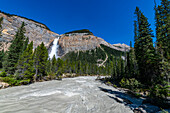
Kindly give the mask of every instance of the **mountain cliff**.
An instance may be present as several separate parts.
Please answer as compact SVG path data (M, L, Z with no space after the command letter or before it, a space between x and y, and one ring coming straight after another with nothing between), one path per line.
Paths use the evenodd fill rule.
M12 40L14 39L17 29L21 26L22 22L24 22L26 31L25 36L29 38L29 41L33 41L34 43L33 48L34 46L34 49L43 42L50 52L51 52L54 39L59 38L57 45L58 44L59 45L56 52L57 52L58 56L62 56L70 52L75 51L82 51L91 50L100 47L101 45L102 44L113 49L120 51L125 51L125 49L117 46L112 45L101 38L96 36L94 36L92 32L86 29L73 31L60 35L49 30L49 28L43 24L26 18L15 15L8 14L6 13L0 12L0 18L3 17L3 19L1 25L1 32L0 41L2 45L0 49L8 50L8 48ZM130 49L126 49L127 52Z
M29 40L34 42L34 48L36 48L42 42L44 42L45 46L48 47L49 47L49 45L55 38L59 37L59 34L53 32L48 29L45 25L29 19L22 17L14 15L11 15L6 13L0 12L0 18L3 17L2 24L0 40L2 45L1 48L2 49L7 50L16 33L17 30L21 25L23 21L25 24L26 33L25 34L26 37L29 37Z

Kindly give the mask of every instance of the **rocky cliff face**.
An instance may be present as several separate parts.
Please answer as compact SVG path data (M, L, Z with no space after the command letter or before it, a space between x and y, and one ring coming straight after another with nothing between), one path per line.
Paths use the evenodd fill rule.
M17 30L21 25L23 21L25 24L26 31L25 36L28 37L29 37L29 41L33 41L34 43L34 48L35 48L43 42L50 52L53 44L54 39L60 37L59 41L58 42L59 47L57 52L58 56L62 56L67 53L71 51L82 51L94 49L97 47L100 47L100 44L102 44L114 49L121 51L125 51L125 49L117 46L112 45L101 38L98 37L93 35L93 33L88 30L81 30L69 32L62 35L60 35L49 30L45 25L26 18L14 15L12 15L0 12L0 18L3 17L3 19L1 31L0 41L2 45L0 49L0 50L5 49L3 50L7 50L16 33Z
M58 55L61 56L71 51L77 51L82 50L82 51L94 49L97 47L100 47L100 44L102 44L114 49L121 51L125 51L125 48L122 48L112 45L104 40L104 39L101 38L93 35L94 34L82 33L66 33L68 34L63 34L59 40L58 45L59 43L59 48ZM129 51L129 48L127 48L126 51Z
M1 49L3 49L7 50L10 44L10 41L13 40L14 37L18 28L21 26L22 22L24 22L25 23L26 33L25 32L26 37L29 37L29 41L33 41L34 43L34 48L38 46L42 42L44 42L45 46L48 47L49 47L49 45L53 40L59 36L58 34L51 31L47 29L48 28L44 25L39 23L32 20L27 19L22 17L11 15L7 15L3 13L0 13L0 18L3 17L1 33L0 40L2 44Z

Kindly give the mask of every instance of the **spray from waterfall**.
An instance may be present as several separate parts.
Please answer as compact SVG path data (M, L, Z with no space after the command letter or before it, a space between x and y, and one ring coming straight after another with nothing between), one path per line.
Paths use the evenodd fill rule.
M59 36L58 38L54 39L53 43L50 54L49 53L49 58L52 59L55 54L56 60L59 56L57 54L58 48L58 44Z

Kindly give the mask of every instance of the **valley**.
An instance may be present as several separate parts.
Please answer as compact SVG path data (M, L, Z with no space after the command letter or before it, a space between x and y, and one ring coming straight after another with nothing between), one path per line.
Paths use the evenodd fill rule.
M84 13L75 13L80 10L76 10L68 14L63 12L67 5L69 10L76 9L77 6L73 8L72 3L65 2L63 8L58 8L60 5L52 7L60 12L50 10L44 7L45 12L39 7L42 11L43 15L36 14L39 19L35 17L35 19L42 20L55 30L55 32L51 31L46 25L25 17L7 13L0 10L0 113L54 113L134 113L165 113L170 112L170 37L169 27L170 7L170 1L166 0L160 0L159 5L154 1L155 6L151 5L152 10L142 10L146 8L139 7L134 2L136 8L125 14L134 14L126 17L131 21L128 23L126 18L118 18L118 15L114 16L113 21L108 22L107 20L103 21L105 19L112 20L108 15L100 16L91 10L101 13L108 8L104 8L102 11L91 9L88 13L94 13L92 16L88 16L86 11L89 7L83 8ZM110 16L118 13L122 16L126 15L120 12L117 8L115 13L108 11ZM152 12L152 18L148 16L148 11ZM22 11L28 15L33 13ZM56 3L59 1L47 2L50 3ZM130 17L135 16L134 21ZM110 7L115 8L115 4ZM78 21L84 19L87 21ZM153 18L153 10L155 15ZM63 33L58 35L58 32ZM32 10L30 7L28 10ZM51 13L53 15L47 15ZM57 16L57 18L52 18ZM150 19L152 20L150 24ZM81 9L82 7L77 8Z

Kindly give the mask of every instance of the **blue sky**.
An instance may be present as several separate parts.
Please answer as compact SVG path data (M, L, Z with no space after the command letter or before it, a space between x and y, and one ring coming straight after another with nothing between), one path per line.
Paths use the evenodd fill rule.
M134 40L133 37L134 37L133 30L134 12L137 5L140 8L146 17L148 18L153 30L155 29L154 24L154 0L0 0L0 10L4 11L4 12L18 15L26 17L45 24L53 31L60 34L74 30L84 29L88 29L93 32L95 36L101 37L108 42L112 44L117 43L125 43L129 45L129 42ZM159 4L161 0L156 0L157 4Z

